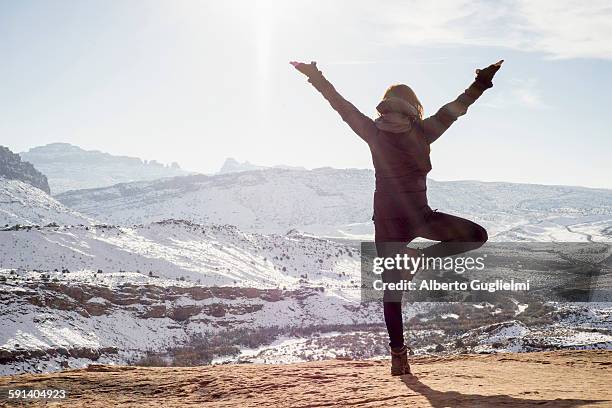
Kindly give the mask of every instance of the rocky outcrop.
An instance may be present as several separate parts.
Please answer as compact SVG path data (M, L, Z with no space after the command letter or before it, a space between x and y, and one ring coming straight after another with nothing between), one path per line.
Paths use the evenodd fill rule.
M263 289L232 287L208 287L196 286L192 287L144 285L125 284L113 289L108 287L92 285L67 285L57 282L27 282L20 282L21 290L19 301L24 301L32 305L60 311L73 311L85 317L105 315L111 313L113 309L131 311L136 311L138 316L144 319L155 318L169 318L178 322L183 322L199 316L199 321L225 317L244 315L260 311L266 302L277 302L287 298L305 299L317 292L318 288L307 288L290 291L282 291L278 289ZM218 300L209 304L198 304L198 302L213 298ZM174 303L186 299L194 304L184 305ZM4 300L0 295L0 304L11 301L8 297ZM224 303L233 300L244 300L239 303Z
M244 326L260 329L258 325L249 326L268 310L282 310L291 305L294 298L304 299L321 292L316 287L288 290L233 287L218 287L167 285L168 281L150 278L148 283L122 282L120 275L102 285L104 273L99 273L71 278L72 272L26 273L13 270L0 272L0 318L12 325L19 317L13 311L20 310L31 316L29 327L45 327L39 331L32 330L32 336L2 333L0 347L0 361L5 372L34 371L60 369L66 364L83 365L83 360L97 361L103 356L102 362L130 363L129 357L137 358L144 351L143 344L164 353L168 343L155 340L157 331L168 337L175 346L188 347L194 336L201 335L208 341L212 331L230 333L232 337L223 336L220 344L197 343L211 358L215 355L230 355L238 349L232 346L232 341L243 336L232 331ZM271 322L255 337L257 342L270 341L278 334L278 327ZM155 341L135 342L135 327L142 327ZM122 348L130 348L122 354L115 351ZM302 310L307 311L309 305L302 305ZM87 277L87 282L78 281ZM277 306L275 302L284 302Z
M22 161L20 156L12 152L7 148L3 146L0 146L0 176L8 179L21 181L38 188L50 195L50 188L48 182L47 177L35 168L30 162Z
M35 349L16 349L12 350L0 349L0 364L5 364L17 361L22 361L40 358L55 358L60 357L64 358L85 359L93 361L97 361L102 355L117 354L118 349L114 347L104 347L100 348L84 347L51 347L53 348Z

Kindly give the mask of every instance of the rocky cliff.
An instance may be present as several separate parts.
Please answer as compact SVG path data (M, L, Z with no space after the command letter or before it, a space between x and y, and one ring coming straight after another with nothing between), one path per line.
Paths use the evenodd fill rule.
M30 162L22 161L19 155L14 153L4 146L0 146L0 177L12 180L19 180L29 184L42 190L48 194L50 194L50 188L48 182L47 177L35 168Z

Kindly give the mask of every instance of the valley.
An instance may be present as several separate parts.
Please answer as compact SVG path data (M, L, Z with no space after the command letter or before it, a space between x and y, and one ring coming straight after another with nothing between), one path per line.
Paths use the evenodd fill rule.
M165 366L240 363L290 363L334 358L377 359L388 355L381 302L361 302L360 241L372 239L371 204L373 173L369 170L323 168L310 170L283 167L248 169L233 164L217 175L185 175L88 188L49 194L21 180L0 177L0 343L1 374L44 372L83 367L91 363ZM408 339L417 355L545 351L563 349L612 349L612 302L587 303L531 302L507 297L492 303L412 303L404 308ZM487 228L492 242L577 242L606 244L612 241L612 190L469 181L443 182L429 181L430 206L477 220ZM58 181L56 175L49 178L51 189Z

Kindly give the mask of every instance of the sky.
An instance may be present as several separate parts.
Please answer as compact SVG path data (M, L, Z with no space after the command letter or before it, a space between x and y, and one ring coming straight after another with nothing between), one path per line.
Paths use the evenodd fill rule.
M230 0L226 1L94 0L18 1L0 0L0 143L16 152L53 142L68 142L84 148L169 163L176 161L185 169L208 173L216 172L228 156L262 165L282 164L307 167L372 168L370 151L298 72L287 63L291 60L315 61L340 93L371 118L385 89L393 83L406 83L416 91L428 115L455 98L472 82L475 70L503 58L505 62L488 91L432 147L433 179L502 181L612 188L612 114L612 5L611 1L530 0L420 1L348 1Z

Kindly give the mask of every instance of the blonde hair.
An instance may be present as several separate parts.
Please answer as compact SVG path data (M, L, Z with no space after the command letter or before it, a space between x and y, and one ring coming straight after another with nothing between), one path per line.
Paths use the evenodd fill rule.
M391 86L384 92L383 98L396 97L401 99L407 102L413 106L417 111L420 119L423 119L423 107L421 103L412 89L408 86L404 84L396 84Z

